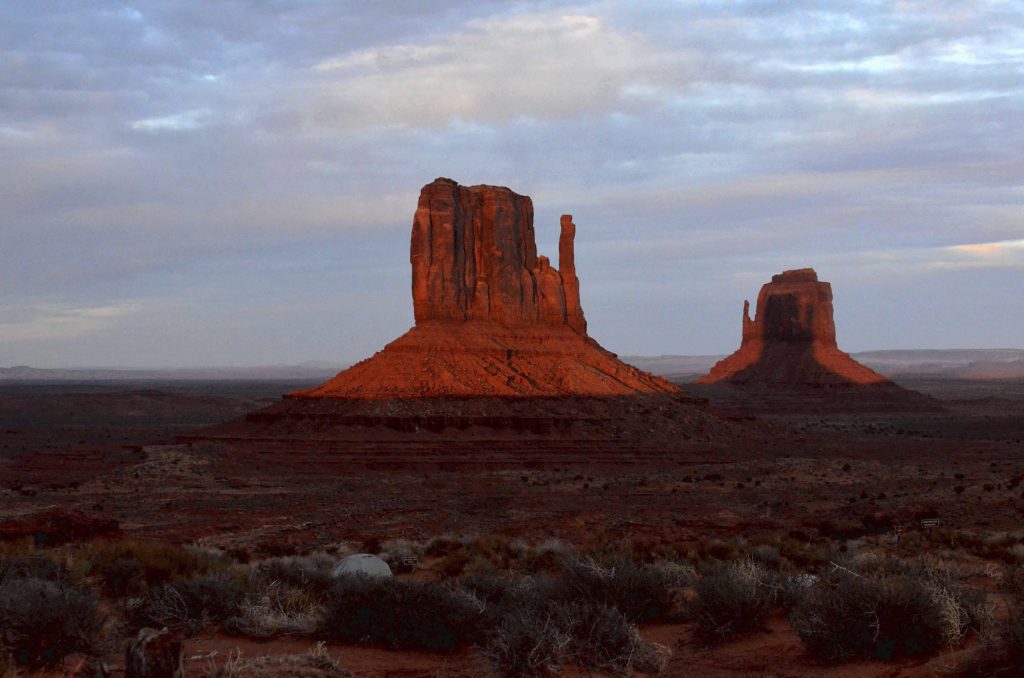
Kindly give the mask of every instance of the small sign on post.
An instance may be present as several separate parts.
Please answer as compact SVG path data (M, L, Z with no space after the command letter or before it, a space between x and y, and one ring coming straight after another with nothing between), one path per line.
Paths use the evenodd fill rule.
M929 518L925 519L921 519L920 524L921 528L926 529L933 529L939 527L941 524L941 520L937 518Z

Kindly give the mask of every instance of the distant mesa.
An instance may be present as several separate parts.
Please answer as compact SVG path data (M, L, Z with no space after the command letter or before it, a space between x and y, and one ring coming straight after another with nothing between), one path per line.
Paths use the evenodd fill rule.
M837 347L830 283L819 281L814 269L807 268L787 271L773 276L771 282L763 285L758 296L755 318L751 320L748 301L744 301L742 339L739 350L716 364L708 374L697 380L698 384L720 383L824 387L891 383L886 378L852 359Z
M558 269L546 257L537 255L531 199L503 187L482 185L467 187L441 177L422 188L413 223L410 255L415 326L375 355L351 367L319 387L290 394L294 398L343 398L376 399L445 397L620 396L662 393L677 394L679 389L667 381L627 365L588 337L574 261L575 226L570 215L562 215Z

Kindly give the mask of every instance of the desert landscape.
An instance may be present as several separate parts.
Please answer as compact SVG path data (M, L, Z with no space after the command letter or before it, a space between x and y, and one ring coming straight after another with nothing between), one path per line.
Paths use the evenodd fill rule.
M160 661L176 663L186 674L428 676L587 674L740 675L977 675L1018 665L1014 637L1024 545L1024 380L922 375L891 380L838 350L830 287L808 269L776 274L759 295L754 320L744 305L741 349L696 380L672 382L621 361L588 336L572 260L576 226L569 215L561 217L560 271L535 252L531 200L507 189L437 180L423 188L411 235L415 327L372 357L327 379L203 379L194 374L100 381L12 370L0 386L3 438L0 471L3 604L10 670L56 668L61 675L160 675ZM387 578L337 575L333 568L353 553L383 560ZM54 597L51 612L69 619L22 618L34 595ZM666 372L694 360L651 359Z
M423 2L82 0L0 4L0 475L0 678L814 678L1024 678L1024 272L1024 4L1004 1L789 2L544 0Z

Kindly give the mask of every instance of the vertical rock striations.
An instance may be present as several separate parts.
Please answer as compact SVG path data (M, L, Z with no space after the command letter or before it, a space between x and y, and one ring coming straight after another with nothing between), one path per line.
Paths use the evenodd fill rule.
M440 178L422 188L413 222L410 251L415 327L374 355L316 388L291 395L303 398L361 398L365 399L500 396L609 396L680 392L667 381L626 365L587 336L574 260L575 225L570 215L561 216L558 269L536 251L532 200L501 186L462 186L449 179Z
M749 316L749 302L744 301L742 339L740 349L714 366L698 383L714 383L724 381L734 383L803 386L834 386L848 384L873 384L887 382L885 378L855 361L837 348L830 283L819 281L814 269L788 270L774 277L760 289L754 320Z
M585 330L574 266L573 243L576 228L568 215L563 216L560 249L561 272L551 267L548 258L536 253L532 200L503 187L485 186L464 187L449 179L439 178L422 189L413 224L411 244L412 284L415 319L417 323L428 321L464 322L472 320L493 321L509 327L537 324L567 325L583 334Z

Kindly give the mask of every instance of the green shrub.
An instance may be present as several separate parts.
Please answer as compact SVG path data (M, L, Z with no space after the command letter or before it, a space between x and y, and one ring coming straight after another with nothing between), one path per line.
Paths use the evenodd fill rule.
M97 598L92 591L80 588L63 579L43 579L35 577L8 576L0 585L0 628L2 639L14 664L33 670L54 666L70 653L90 653L95 651L102 623Z
M688 614L696 624L696 635L703 642L710 644L719 643L740 635L762 629L766 619L780 602L781 587L777 578L755 561L747 559L728 562L718 562L706 565L694 587L695 595L688 608Z
M339 579L327 592L324 611L316 635L324 640L377 645L395 649L418 649L442 652L449 652L478 640L481 635L482 610L470 597L438 584L359 576L347 576Z

